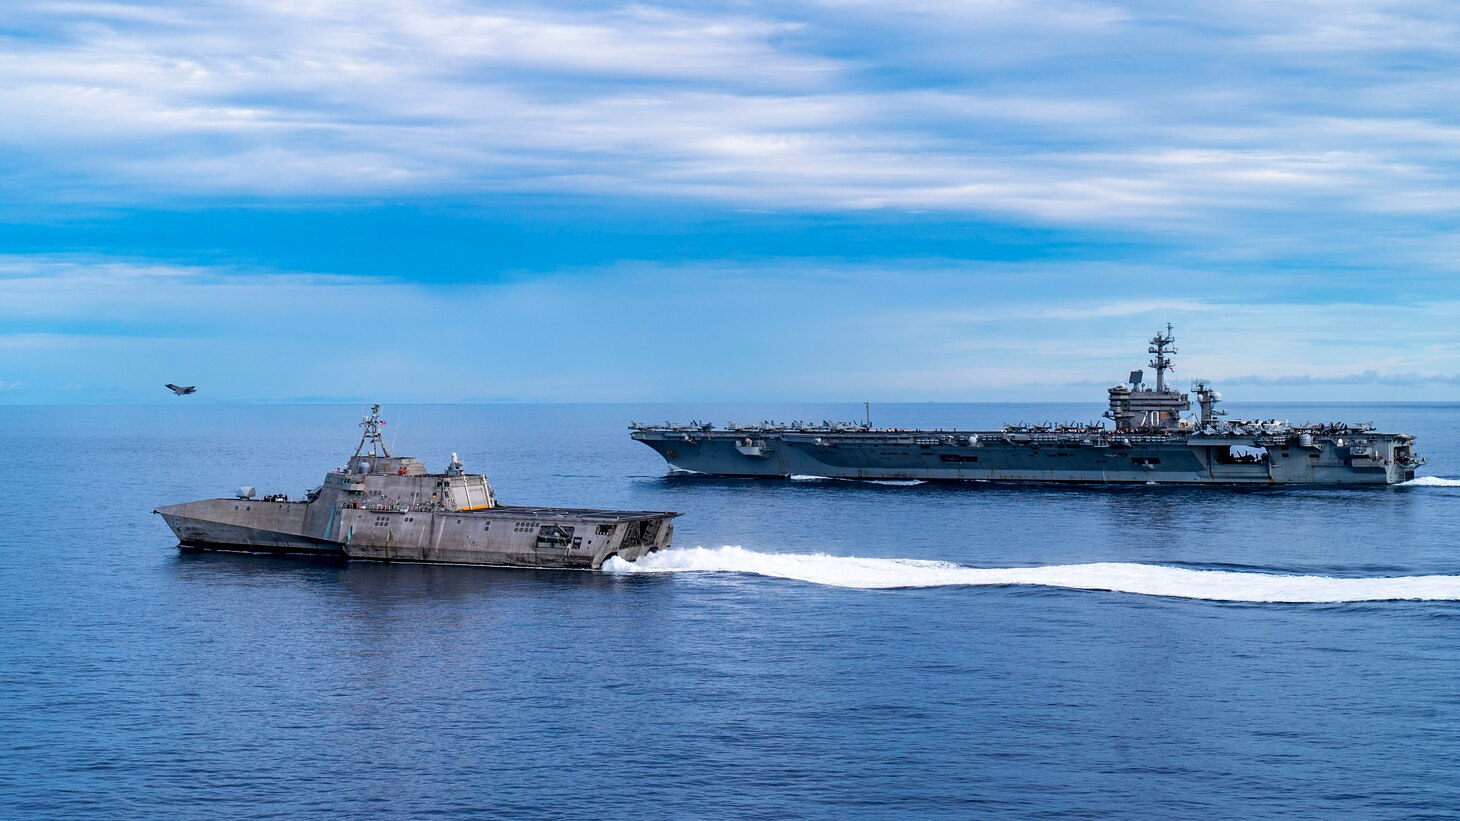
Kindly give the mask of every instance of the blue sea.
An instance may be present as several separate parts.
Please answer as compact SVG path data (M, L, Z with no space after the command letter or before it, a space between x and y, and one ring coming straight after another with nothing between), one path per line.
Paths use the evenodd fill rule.
M233 493L242 484L298 496L353 451L364 406L217 406L201 396L148 407L0 407L4 468L0 475L0 816L8 819L855 818L1454 818L1460 803L1460 405L1237 405L1233 415L1313 421L1361 420L1416 434L1427 480L1409 486L1357 489L1107 488L674 477L655 453L627 438L628 421L856 419L861 405L659 406L386 406L394 450L443 467L453 451L492 480L502 502L680 511L673 550L609 572L510 570L180 552L154 506ZM889 426L972 426L1099 417L1096 405L874 404L874 421Z

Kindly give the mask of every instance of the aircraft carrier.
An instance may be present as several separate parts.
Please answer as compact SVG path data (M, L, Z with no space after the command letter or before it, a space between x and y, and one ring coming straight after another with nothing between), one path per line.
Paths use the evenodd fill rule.
M444 472L432 473L416 458L392 455L382 441L379 404L360 423L365 432L347 464L327 474L323 483L296 500L280 494L258 497L253 487L243 487L234 498L216 498L156 508L185 549L324 555L355 559L549 568L599 569L611 555L631 562L649 552L669 547L675 513L499 505L485 475L466 473L455 453Z
M1291 424L1276 420L1230 420L1216 407L1222 396L1203 381L1193 385L1198 410L1192 414L1191 395L1167 387L1175 340L1170 324L1149 342L1155 385L1145 385L1143 370L1132 371L1126 382L1108 388L1107 422L1060 425L1007 425L996 430L910 430L873 428L870 423L804 423L713 426L709 424L630 424L632 438L656 450L676 470L731 477L816 477L875 480L960 480L1001 482L1280 485L1386 485L1410 481L1423 461L1413 453L1414 436L1381 432L1368 423Z

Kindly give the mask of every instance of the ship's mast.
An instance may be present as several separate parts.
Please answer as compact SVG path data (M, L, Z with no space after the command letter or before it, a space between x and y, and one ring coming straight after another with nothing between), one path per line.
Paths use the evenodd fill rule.
M1156 356L1148 364L1156 370L1156 392L1161 393L1165 392L1165 372L1173 367L1167 354L1174 354L1178 352L1176 348L1172 347L1174 340L1171 323L1167 323L1165 334L1159 332L1151 341L1148 351Z
M390 453L384 444L380 428L387 423L380 418L380 406L377 402L371 406L370 414L362 419L360 425L363 429L362 437L352 459L360 456L368 441L370 445L370 451L368 455L373 457L377 455L377 448L382 456L390 457Z

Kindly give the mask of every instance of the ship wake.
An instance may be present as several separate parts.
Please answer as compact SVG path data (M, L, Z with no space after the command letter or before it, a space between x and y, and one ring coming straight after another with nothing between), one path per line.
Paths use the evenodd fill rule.
M698 547L652 553L632 563L614 557L604 564L604 570L625 574L646 573L714 572L749 574L845 588L877 589L1020 585L1114 592L1226 602L1323 603L1410 600L1441 601L1460 600L1460 575L1442 575L1356 578L1189 569L1147 564L1110 562L1018 568L979 568L938 561L850 557L815 554L775 554L728 546L713 549Z
M926 480L908 479L901 480L889 479L858 479L797 474L789 477L790 481L805 482L852 482L866 484L893 486L913 486L927 484Z
M1453 488L1460 487L1460 479L1434 476L1422 476L1406 482L1400 483L1399 487L1449 487Z

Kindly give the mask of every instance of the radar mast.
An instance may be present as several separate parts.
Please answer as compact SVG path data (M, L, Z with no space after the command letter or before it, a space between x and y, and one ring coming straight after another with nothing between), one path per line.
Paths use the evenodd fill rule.
M1156 370L1156 392L1161 393L1165 392L1165 371L1172 369L1172 364L1168 354L1174 354L1178 352L1176 348L1172 347L1175 340L1171 324L1167 323L1165 334L1159 332L1151 341L1147 352L1155 354L1149 365Z
M363 430L361 439L352 459L359 457L364 450L367 442L371 445L368 456L373 457L377 456L377 448L380 455L389 458L390 454L383 441L383 437L380 428L388 423L380 418L380 404L376 403L371 406L370 414L362 419L360 425Z

